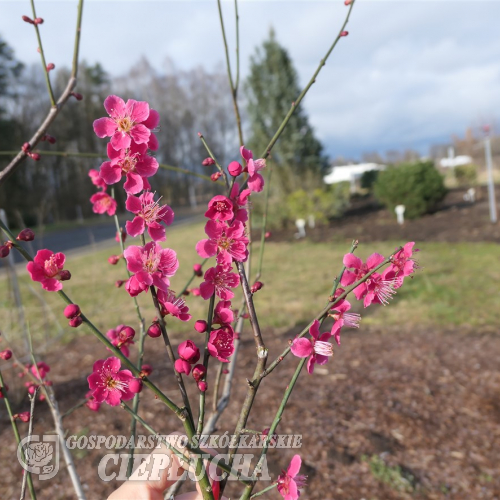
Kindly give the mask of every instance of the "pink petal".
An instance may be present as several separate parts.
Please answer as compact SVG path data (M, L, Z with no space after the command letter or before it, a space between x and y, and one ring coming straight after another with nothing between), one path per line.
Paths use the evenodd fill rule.
M123 100L119 96L111 95L106 98L104 102L104 106L108 114L113 118L119 118L125 116L125 104Z
M222 234L225 227L227 227L225 225L212 220L208 220L205 227L205 232L210 239L214 239L216 240L220 238Z
M150 112L149 104L144 101L136 101L132 99L129 99L126 104L126 111L128 115L129 115L133 122L138 123L143 122L149 118Z
M113 356L106 359L103 364L103 370L109 370L114 373L116 373L120 370L121 366L121 362L118 357Z
M137 236L144 233L145 227L145 223L143 218L139 217L135 217L132 221L127 221L126 224L126 230L129 235L133 237Z
M292 477L293 478L297 475L300 470L301 466L302 463L301 458L297 453L292 459L289 466L287 470L288 475Z
M105 162L101 164L100 173L100 177L109 185L115 184L121 180L122 174L121 167L117 166L113 166L111 162Z
M150 177L155 175L158 170L158 163L155 158L151 156L145 155L139 163L138 162L135 169L138 174L143 177Z
M135 214L139 213L141 211L142 207L141 199L138 197L130 195L127 196L126 205L126 209L131 212Z
M367 260L367 265L368 269L372 270L383 262L385 258L381 254L375 253L371 255L370 255Z
M116 132L117 126L115 122L109 118L104 117L96 120L93 123L94 132L99 138L110 137Z
M319 335L320 335L319 328L319 322L316 318L309 329L309 332L313 338L318 339Z
M47 291L60 291L63 287L62 283L59 281L55 279L51 278L47 278L42 280L41 279L42 288L46 290Z
M204 239L199 241L196 245L196 250L199 255L204 258L208 258L216 255L217 251L217 244L213 241L208 239Z
M215 288L213 284L205 282L200 283L200 293L204 300L208 299L214 294Z
M133 127L130 132L130 135L134 141L138 144L144 143L148 143L151 133L149 129L143 125L142 124L138 124Z
M149 149L150 149L153 151L154 151L158 150L159 144L158 140L155 134L153 133L151 133L149 140L147 144Z
M45 271L44 273L44 268L34 262L28 262L27 266L26 267L33 281L40 282L46 278Z
M311 374L315 371L314 370L315 359L314 355L311 355L308 360L306 365L308 373Z
M125 190L128 194L136 194L140 192L143 188L143 181L141 176L133 172L129 172L126 176L126 181L123 186Z
M240 149L240 153L243 158L247 161L253 157L252 151L247 149L243 146L241 146Z
M312 343L309 339L301 338L296 338L293 342L291 348L292 353L299 358L303 358L311 355L314 351Z
M106 398L106 402L111 406L117 406L120 404L122 397L122 393L119 389L116 389L108 391L108 394Z
M149 117L142 123L149 129L153 129L159 126L160 116L158 112L158 111L151 109L149 113Z
M166 234L165 229L162 225L157 222L154 222L148 225L148 233L154 242L155 241L165 241L166 239Z
M116 150L120 150L125 149L130 147L131 139L129 135L125 133L117 131L112 135L111 142L112 147Z
M248 178L248 187L254 192L260 192L263 190L264 184L264 180L261 174L257 173L256 174Z
M353 254L349 253L344 256L343 261L344 266L348 268L361 269L363 265L363 264L362 260Z

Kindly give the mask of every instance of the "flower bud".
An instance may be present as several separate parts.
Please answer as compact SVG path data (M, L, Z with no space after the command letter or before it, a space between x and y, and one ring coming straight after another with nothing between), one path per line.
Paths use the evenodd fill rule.
M118 242L122 241L124 243L126 239L127 235L126 231L122 228L120 228L120 232L117 232L115 236L115 240Z
M265 239L267 239L271 237L272 233L270 231L266 231L265 235Z
M64 310L64 316L69 319L71 319L81 314L81 310L77 304L69 304Z
M25 228L20 232L16 238L17 240L24 241L33 241L35 237L35 236L34 232L30 229L29 228Z
M25 15L23 15L22 18L23 21L30 24L35 24L33 20L32 19Z
M155 322L148 328L147 333L150 337L155 338L160 337L162 334L161 329L159 323Z
M226 375L227 374L229 374L229 370L228 369L224 369L223 368L222 373Z
M13 419L17 419L16 418L22 421L23 422L29 422L30 418L30 412L21 412L23 413L13 415Z
M347 31L342 31L340 35L341 37L345 37L348 36L349 32Z
M256 281L251 287L251 291L252 293L256 293L258 291L264 286L262 282L258 281Z
M208 325L206 321L202 320L197 320L195 323L194 327L196 331L200 332L198 333L203 333L207 331Z
M7 384L4 384L4 387L0 386L0 399L5 397L5 393L8 392L9 388Z
M42 141L46 141L50 143L51 144L55 144L56 142L56 138L47 134L45 134L41 139Z
M4 258L8 256L10 252L10 246L8 245L1 245L0 248L0 258Z
M83 322L81 316L77 316L75 317L70 319L69 323L68 321L69 326L76 328L80 326Z
M71 92L71 94L69 94L76 98L76 100L81 101L83 98L82 94L75 92Z
M125 282L126 281L121 280L117 280L115 283L115 286L118 288L122 287Z
M197 363L200 358L200 352L197 346L191 340L187 340L183 342L178 346L178 353L181 358L191 364Z
M198 382L203 379L205 378L206 373L206 369L204 365L202 364L198 364L194 366L192 371L192 375L195 381Z
M344 2L345 6L347 6L351 4L352 2L352 0L345 0Z
M206 391L208 387L206 382L204 381L199 381L198 384L198 389L202 392L206 392Z
M59 273L60 278L59 276L60 281L66 281L70 279L71 279L71 275L70 271L62 269Z
M196 276L202 276L202 268L201 264L194 264L193 267L193 271Z
M223 175L219 172L215 172L217 173L212 174L210 177L213 182L215 182Z
M190 290L190 291L193 296L199 296L201 295L200 290L199 288L194 288Z
M143 385L142 379L138 378L131 378L128 383L128 387L131 392L135 394L139 393L142 391Z
M189 374L191 370L191 364L186 361L180 358L175 361L174 366L175 370L179 373L189 375Z
M27 153L31 149L31 145L27 142L25 142L22 146L22 148L21 148L23 152Z
M143 364L141 368L140 376L142 377L146 377L150 375L153 371L153 367L151 365L147 364Z
M43 18L38 17L36 18L35 18L33 22L34 22L35 25L39 25L44 23L44 22Z
M9 360L12 356L12 351L8 349L5 350L0 352L0 358L4 360Z
M133 338L134 338L136 332L135 331L132 327L128 326L124 326L122 327L121 327L117 333L118 333L118 337L120 342L125 342Z
M112 265L116 265L119 261L121 257L122 256L116 255L112 255L108 258L108 262Z
M54 63L49 63L46 67L47 71L51 71L51 70L55 69L55 67Z
M243 169L242 165L238 162L236 161L232 161L228 166L228 170L231 175L235 177L239 176L242 173Z
M41 159L41 155L38 153L27 153L29 157L35 161L39 161Z
M205 158L202 162L202 165L205 166L211 166L215 164L215 162L211 157L207 157L209 158Z

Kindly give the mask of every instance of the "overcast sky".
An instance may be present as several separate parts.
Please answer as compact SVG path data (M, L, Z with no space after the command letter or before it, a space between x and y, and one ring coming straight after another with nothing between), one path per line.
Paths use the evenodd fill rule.
M500 1L403 1L357 0L348 26L349 36L342 39L304 102L311 122L330 155L360 156L363 151L414 148L426 153L430 144L448 140L452 133L462 134L467 126L495 122L500 116ZM84 8L81 57L90 63L99 62L112 74L120 75L144 54L159 69L168 55L180 67L187 69L201 64L210 70L222 63L224 56L216 0L124 1L87 0ZM342 0L289 0L275 1L239 0L242 76L247 74L250 53L268 36L269 28L274 27L279 42L287 48L298 71L301 85L306 83L338 31L347 12ZM37 15L46 19L41 28L47 60L60 67L71 63L77 2L73 0L37 1ZM14 49L17 58L27 63L39 61L33 28L20 20L22 14L30 15L29 0L0 1L0 33ZM232 56L234 52L233 0L223 2Z

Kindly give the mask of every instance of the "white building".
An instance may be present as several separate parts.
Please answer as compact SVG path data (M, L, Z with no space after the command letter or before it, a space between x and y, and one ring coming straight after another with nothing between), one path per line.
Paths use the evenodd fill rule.
M355 164L333 167L331 172L322 178L326 184L332 184L342 182L350 182L352 192L356 191L356 184L365 172L376 170L378 171L385 170L386 166L374 163L363 163L359 164Z

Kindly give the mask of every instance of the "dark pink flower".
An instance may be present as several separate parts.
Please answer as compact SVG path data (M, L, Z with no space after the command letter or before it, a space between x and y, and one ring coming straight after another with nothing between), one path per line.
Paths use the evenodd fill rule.
M379 303L385 306L393 296L396 292L396 288L398 288L398 278L394 278L393 272L388 268L381 274L377 273L373 273L367 281L365 282L367 291L364 297L364 306L365 308L369 306L373 303Z
M67 319L71 319L75 317L80 316L81 312L80 307L76 304L70 304L64 309L63 313L64 315Z
M233 161L228 166L228 171L233 177L237 177L238 176L242 173L243 169L243 168L239 162Z
M90 170L89 170L88 174L92 182L95 186L104 190L106 189L107 185L105 181L101 178L100 174L97 170L93 169L92 169Z
M205 272L204 279L205 281L200 284L200 292L202 297L206 300L210 298L214 293L223 300L229 300L233 298L234 294L229 288L236 288L240 282L240 278L238 274L232 272L231 267L218 265L215 267L210 268Z
M50 366L48 365L44 362L40 361L41 362L37 362L36 367L34 364L30 366L30 370L33 376L34 376L40 380L43 380L50 371Z
M231 308L231 302L228 300L221 300L216 304L214 311L213 319L212 323L221 325L230 324L234 321L234 314Z
M134 343L133 339L135 335L135 330L129 326L123 325L118 325L115 329L111 329L107 331L106 335L113 345L119 349L128 358L130 354L129 345L133 345Z
M260 159L254 160L252 151L245 149L243 145L240 149L241 156L243 157L246 162L249 177L248 178L248 186L251 191L255 192L259 192L263 190L264 184L264 180L262 175L258 172L266 167L266 159Z
M384 257L377 253L372 254L365 263L358 257L351 253L347 253L344 257L343 261L344 265L347 269L343 274L341 281L342 286L348 286L363 278L366 274L378 266L384 261ZM366 282L356 287L353 292L357 299L360 300L364 297L367 292L367 287ZM353 268L353 271L348 270Z
M7 349L0 352L0 359L7 360L9 360L12 356L12 351L9 349Z
M302 463L299 455L295 455L292 459L287 471L283 471L278 478L278 483L277 488L282 497L286 500L297 500L300 496L299 489L304 488L307 477L303 475L298 475Z
M37 252L33 261L28 263L26 268L30 274L32 280L41 283L43 288L48 291L60 291L63 287L61 282L70 278L69 272L63 269L65 261L65 256L62 252L55 253L47 249L42 249Z
M93 205L93 212L98 214L102 214L106 213L111 216L116 213L117 203L108 193L101 191L91 196L90 200Z
M169 277L173 276L177 270L179 266L175 251L171 249L163 249L157 242L149 242L144 247L134 246L130 246L125 250L124 255L127 262L127 268L131 273L135 273L127 282L125 286L128 292L131 296L135 296L139 293L146 290L153 285L162 290L167 291L170 284Z
M157 112L149 109L149 103L130 99L126 103L119 97L112 95L106 98L104 102L104 106L110 118L105 117L95 120L93 124L94 130L97 136L101 138L107 137L111 137L111 145L117 150L129 148L132 141L138 144L146 144L149 142L151 133L150 129L155 128L159 122L159 116Z
M143 179L153 176L158 171L158 162L154 157L147 155L147 144L138 144L132 143L128 149L115 150L111 144L108 144L107 149L108 156L111 160L102 163L100 170L100 175L107 185L111 185L120 181L123 175L127 177L123 187L128 194L136 194L144 189L144 184Z
M203 333L207 331L208 325L206 321L204 320L197 320L195 323L194 327L196 331L200 332L198 333Z
M194 366L192 371L192 375L195 381L198 382L206 377L206 369L204 365L202 364L198 364Z
M240 194L239 189L239 183L234 183L233 187L230 194L230 198L233 204L234 218L244 223L248 220L248 213L247 209L248 205L248 199L251 193L251 189L244 189Z
M143 383L142 379L138 378L131 378L133 379L129 380L128 387L131 392L135 394L139 393L141 392L143 387Z
M200 358L200 353L199 349L195 344L195 343L190 340L183 341L178 347L178 353L180 358L192 364L197 363Z
M209 239L200 240L196 245L196 249L199 255L204 258L208 258L217 254L217 264L231 264L233 260L240 262L246 261L248 255L247 246L249 241L245 234L245 227L241 221L234 221L231 226L211 220L209 220L205 227L205 231Z
M319 321L315 319L309 330L312 338L308 339L302 337L300 338L295 338L291 346L291 350L294 355L300 358L309 357L307 364L307 370L311 375L314 370L314 364L322 365L327 363L329 357L333 355L333 347L331 343L327 342L331 335L327 332L320 334L319 329Z
M99 409L101 405L101 403L99 403L94 399L92 395L92 391L88 391L86 395L87 400L86 405L91 411L97 412Z
M189 307L185 303L185 301L181 298L176 298L175 292L170 289L166 290L168 291L158 290L157 295L161 310L162 316L171 315L183 321L188 321L191 319L191 315L189 313Z
M402 284L404 278L410 275L419 267L413 257L414 250L413 249L415 242L409 242L404 245L403 249L398 252L392 257L391 264L388 268L388 274L391 273L396 279L395 288L399 288Z
M135 395L128 389L128 383L133 377L132 373L128 370L120 370L121 366L120 360L115 357L110 357L105 360L99 360L94 363L93 372L87 379L92 392L92 396L97 403L105 402L112 406L118 406L122 400L124 401L132 399Z
M205 214L205 218L206 217L213 220L226 221L233 219L233 203L226 197L222 195L215 195L211 200L208 205L208 209Z
M343 326L354 328L359 328L359 323L361 319L360 315L356 313L351 313L347 312L351 309L351 304L347 300L343 300L334 306L333 310L330 312L330 316L335 320L330 335L334 337L338 345L340 345L340 331Z
M147 191L137 197L128 194L126 205L126 209L136 215L135 219L126 222L126 229L128 234L134 237L144 233L146 227L151 238L155 241L164 241L166 238L165 229L161 222L168 226L171 225L174 219L174 211L167 205L160 206L159 201L154 202L154 193Z
M181 358L179 358L175 361L174 366L175 370L179 373L183 373L187 375L191 372L191 364L185 360Z
M210 333L209 340L207 347L210 355L222 362L229 362L229 357L234 353L234 331L228 324L222 328L214 330Z

